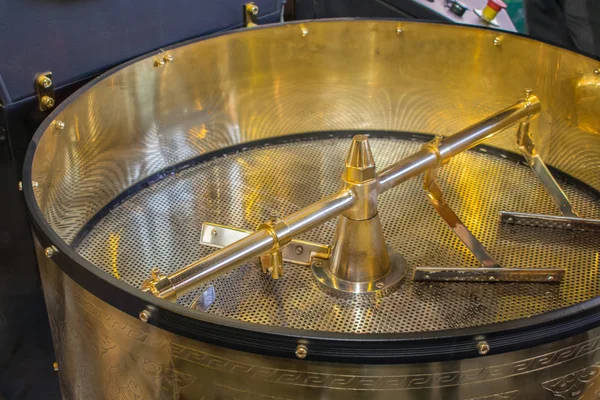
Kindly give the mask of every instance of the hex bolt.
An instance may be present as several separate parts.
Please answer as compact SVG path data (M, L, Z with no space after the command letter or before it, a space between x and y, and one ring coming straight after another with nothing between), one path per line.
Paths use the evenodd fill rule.
M297 255L301 255L303 252L303 247L301 246L296 246L295 251L295 252Z
M44 253L47 258L51 258L55 255L58 250L53 246L50 246L45 248Z
M54 126L56 130L63 130L65 128L65 124L64 122L60 120L56 120L54 123Z
M48 108L52 108L55 104L55 100L48 96L42 96L41 101L41 102L44 106Z
M49 77L42 75L38 77L37 81L39 85L45 89L47 89L52 86L52 81Z
M144 310L139 313L139 318L142 322L147 323L149 320L151 316L150 312L146 310Z
M298 345L295 351L295 354L298 359L305 359L308 353L308 350L306 346L301 344L302 345Z
M480 355L486 355L490 351L490 347L488 343L485 341L481 341L477 343L477 349Z
M54 362L53 365L53 370L55 371L59 371L59 366L58 362Z

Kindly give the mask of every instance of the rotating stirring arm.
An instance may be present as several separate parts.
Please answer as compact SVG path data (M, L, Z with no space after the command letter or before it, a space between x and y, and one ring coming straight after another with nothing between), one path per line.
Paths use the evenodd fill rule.
M353 148L346 161L346 171L343 178L344 186L342 190L304 208L284 218L271 221L261 225L257 231L167 276L154 270L152 278L143 283L142 289L162 299L172 299L188 291L216 273L224 273L251 259L269 253L271 261L281 260L281 249L289 243L296 236L337 216L350 222L351 228L361 232L367 231L369 237L378 237L377 196L407 180L446 162L454 156L479 144L501 131L518 123L528 121L538 115L541 109L540 102L536 96L531 95L509 107L451 136L440 140L433 149L427 146L410 156L390 166L379 173L375 173L374 166L366 138L362 137L353 141ZM381 252L373 257L381 259L382 267L385 270L387 254L384 243L369 243ZM334 247L342 245L337 240L343 241L349 233L337 231ZM353 228L357 221L372 224L367 230L359 223L360 228ZM339 269L334 266L332 270L334 274ZM373 218L377 218L377 223L373 223Z

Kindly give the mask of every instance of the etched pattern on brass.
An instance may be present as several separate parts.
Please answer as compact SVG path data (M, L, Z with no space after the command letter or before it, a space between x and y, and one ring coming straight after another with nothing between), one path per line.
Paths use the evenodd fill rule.
M542 383L542 387L550 392L556 397L568 400L578 400L583 399L585 395L591 387L595 385L600 374L600 364L596 364L591 366L565 375ZM597 389L594 397L595 399L600 398L600 390Z
M183 373L170 368L166 368L152 361L148 360L143 357L136 358L133 354L137 365L142 373L160 393L162 398L168 396L175 400L179 399L179 395L183 389L191 385L196 379L196 377L192 375Z
M515 390L507 392L506 392L490 395L465 399L466 400L518 400L519 394L519 390Z

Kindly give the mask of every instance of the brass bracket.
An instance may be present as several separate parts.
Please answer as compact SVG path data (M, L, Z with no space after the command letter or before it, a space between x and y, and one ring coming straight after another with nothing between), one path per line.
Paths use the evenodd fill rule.
M244 23L244 27L253 27L258 26L258 21L257 17L259 12L258 6L253 2L245 3L243 7Z
M580 217L573 207L567 196L563 191L536 150L528 121L520 123L517 133L517 144L527 163L544 188L547 193L553 201L561 214L560 216L501 211L500 216L500 222L510 224L552 228L583 231L592 231L596 232L600 231L600 220L589 219Z
M483 267L475 268L449 268L427 267L417 267L414 276L414 280L421 281L446 281L469 282L539 282L552 283L561 281L564 275L564 270L555 268L503 268L489 253L485 247L469 230L446 202L443 197L443 193L437 181L437 171L440 163L425 172L423 186L431 203L437 212L480 263ZM433 142L428 143L423 147L439 155L437 147L439 140L437 137Z
M36 75L34 82L35 89L37 94L39 109L42 111L46 111L53 108L56 102L55 97L54 84L52 78L52 73L48 71Z
M279 254L266 253L260 256L260 261L263 272L270 273L273 278L277 279L282 275L282 271L280 261L307 266L311 265L311 259L317 256L327 258L329 257L330 247L326 245L293 239L287 243L276 247ZM204 222L202 226L201 238L200 242L204 245L217 248L222 248L234 243L243 238L250 235L251 231L215 224Z

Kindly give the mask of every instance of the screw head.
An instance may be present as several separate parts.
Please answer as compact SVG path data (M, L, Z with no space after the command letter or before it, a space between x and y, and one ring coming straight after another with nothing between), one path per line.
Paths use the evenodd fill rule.
M41 101L41 102L44 106L48 108L52 108L55 104L55 100L48 96L42 96Z
M303 37L308 35L308 29L304 28L302 28L301 31L301 33Z
M499 36L498 36L494 38L493 42L494 46L500 46L502 43L502 38Z
M258 6L254 5L253 7L252 5L251 12L253 15L257 15L259 11L259 10Z
M165 60L162 58L158 59L157 58L154 62L154 66L157 67L161 67L165 65Z
M139 318L142 322L147 323L149 320L151 315L149 311L145 310L144 310L139 313Z
M218 233L214 228L211 232L211 236L214 237L215 237L219 234Z
M299 255L303 253L303 247L301 246L296 246L295 251L296 254Z
M400 35L403 31L401 27L397 27L396 31L397 35Z
M593 73L595 74L593 75L599 76L600 74L600 68L595 68L597 69L594 69Z
M168 54L167 54L163 57L163 61L166 63L169 63L173 61L174 59L172 55Z
M54 122L54 126L56 130L63 130L65 127L65 123L63 121L57 120Z
M375 284L376 288L381 289L386 285L383 282L379 282Z
M42 87L46 89L52 86L52 80L48 77L43 75L38 77L38 84Z
M548 281L553 281L554 279L555 278L551 275L548 275L547 278Z
M308 351L307 347L304 345L298 345L296 349L295 354L298 359L303 359L307 357Z
M481 341L477 343L477 349L480 355L485 355L489 353L490 349L490 348L489 344L485 341Z
M59 371L59 366L58 362L54 362L53 365L53 370L55 371Z
M322 267L323 263L322 265L322 262L316 262L315 261L314 266L319 268Z
M47 258L52 258L56 253L57 249L53 246L48 246L50 247L45 248L44 253Z
M507 220L508 223L510 224L514 223L514 219L511 217L510 216Z

